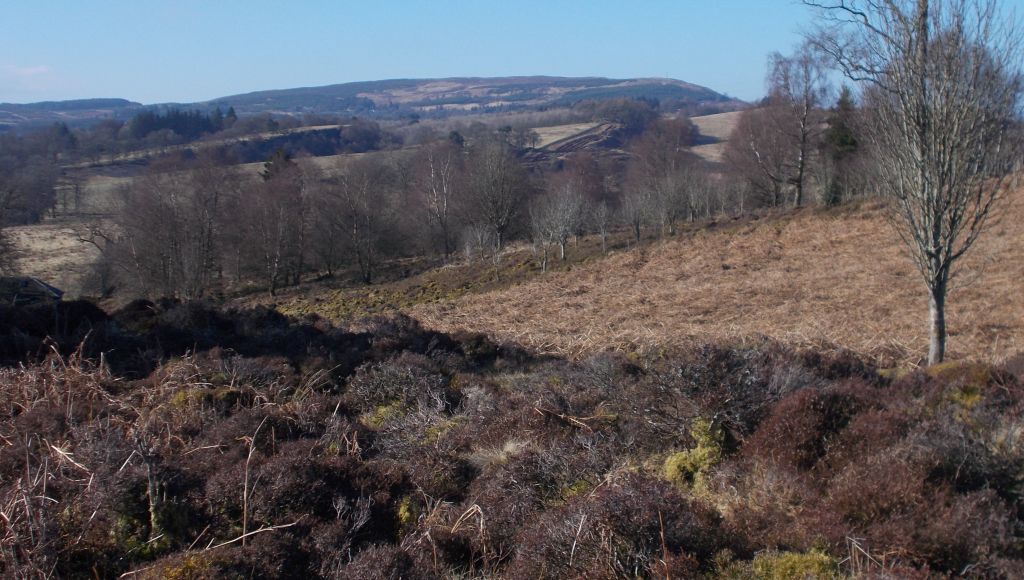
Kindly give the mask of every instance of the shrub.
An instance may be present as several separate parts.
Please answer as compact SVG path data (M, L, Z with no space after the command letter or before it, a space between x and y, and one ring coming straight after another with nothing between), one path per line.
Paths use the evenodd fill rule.
M769 415L745 445L744 454L748 456L771 457L780 462L804 470L810 469L825 455L833 441L849 423L856 414L874 404L873 399L859 388L805 389L797 391L773 405Z
M710 563L713 554L727 545L727 539L721 531L718 517L713 510L699 502L688 499L667 483L636 474L625 474L588 495L576 497L557 509L547 511L533 521L528 521L519 535L516 555L509 567L511 575L518 578L604 577L643 576L668 573L689 576L694 574L702 563Z

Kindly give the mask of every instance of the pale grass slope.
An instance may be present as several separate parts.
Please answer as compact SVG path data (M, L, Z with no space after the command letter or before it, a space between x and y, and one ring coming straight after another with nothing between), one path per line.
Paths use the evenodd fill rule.
M13 227L6 230L12 241L15 249L14 254L15 268L17 272L39 278L65 291L68 297L77 297L85 286L92 273L93 264L99 255L95 247L79 241L75 224L57 221L34 225Z
M690 118L702 136L710 138L715 141L697 145L692 148L694 153L711 162L719 162L723 160L726 142L729 138L742 112L736 111L734 112L723 113Z
M799 347L846 348L874 357L881 365L918 364L927 352L925 287L877 204L863 209L827 213L807 211L739 226L710 230L655 245L642 256L634 251L619 253L564 273L554 273L520 286L412 308L412 314L430 327L447 331L462 329L485 332L500 339L516 341L545 352L576 356L608 349L654 351L670 346L715 341L732 341L765 336ZM949 356L1000 360L1024 348L1024 189L1014 193L1005 215L975 247L949 300Z

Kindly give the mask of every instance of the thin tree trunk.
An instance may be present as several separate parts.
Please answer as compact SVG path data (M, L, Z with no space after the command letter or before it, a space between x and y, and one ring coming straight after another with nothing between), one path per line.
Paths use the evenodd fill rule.
M928 364L932 365L943 362L945 354L946 340L946 333L945 310L946 288L945 282L940 282L933 287L930 292L929 309L930 344L929 349Z

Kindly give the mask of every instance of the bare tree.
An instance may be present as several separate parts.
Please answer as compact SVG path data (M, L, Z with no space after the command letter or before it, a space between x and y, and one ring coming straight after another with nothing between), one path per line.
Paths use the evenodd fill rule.
M607 241L613 213L607 201L601 200L589 206L586 216L589 226L592 232L596 233L600 236L602 253L607 253Z
M865 132L866 143L873 151L882 193L892 200L893 223L925 281L929 295L930 365L943 361L946 342L945 301L955 265L984 232L994 210L1004 196L1008 177L1020 159L1012 149L1009 128L1018 120L1021 89L1021 34L1012 22L1004 21L995 0L838 0L834 2L804 1L817 10L823 24L814 38L850 79L861 83L869 119Z
M301 169L284 154L277 154L263 165L261 182L251 184L250 189L233 210L241 227L236 244L236 260L240 278L242 271L258 271L271 296L276 295L277 289L290 280L295 283L303 268L308 235L309 190L305 185Z
M347 233L347 248L357 263L362 281L367 284L372 283L382 251L382 247L392 233L390 224L394 216L391 200L392 176L385 165L371 158L366 158L353 163L341 179L340 188L336 190L337 200L335 207L337 212L334 218L341 230Z
M560 254L560 260L566 260L566 246L570 237L578 231L582 222L584 202L581 194L568 182L542 197L535 199L530 209L531 222L534 242L542 252L542 269L546 270L549 245L558 245Z
M509 149L508 145L499 141L491 140L478 144L471 154L468 171L468 189L463 197L463 206L467 221L474 222L485 227L493 237L496 254L500 252L525 202L528 192L528 179L525 171Z
M677 222L684 219L692 221L697 217L691 186L697 157L689 150L696 130L688 119L665 119L652 124L632 148L634 155L629 168L631 187L647 191L648 212L660 225L662 235L674 235Z
M652 214L653 196L651 192L643 188L631 187L624 192L621 202L621 218L632 232L635 244L638 248L641 242L643 229L649 222Z
M182 171L179 166L164 166L155 168L155 172L138 179L121 191L119 212L114 216L116 236L96 226L83 238L105 252L110 252L122 271L131 273L129 280L138 286L138 290L150 294L179 296L188 299L203 297L216 283L220 273L223 248L221 237L225 220L222 209L226 199L234 193L237 181L235 171L203 163L191 171Z
M789 190L793 193L792 203L795 208L803 205L814 153L818 150L824 128L822 108L832 91L827 74L826 58L809 43L804 43L790 56L774 53L770 55L766 80L768 95L759 108L744 111L727 146L726 160L740 174L773 206L782 205Z
M456 186L462 170L462 150L451 141L440 141L424 147L419 155L418 168L417 190L427 214L427 219L447 262L456 246L454 222L454 206L457 193Z
M738 176L743 178L760 199L761 203L774 207L780 206L784 202L785 188L790 181L786 151L787 149L785 136L779 131L765 108L747 109L742 113L727 142L724 157L726 162Z
M788 182L794 189L793 203L794 207L800 207L803 203L812 153L817 149L823 130L823 115L821 109L831 94L826 57L809 43L804 43L789 57L774 52L769 59L769 74L768 78L769 98L768 114L772 117L777 128L786 138L788 166Z

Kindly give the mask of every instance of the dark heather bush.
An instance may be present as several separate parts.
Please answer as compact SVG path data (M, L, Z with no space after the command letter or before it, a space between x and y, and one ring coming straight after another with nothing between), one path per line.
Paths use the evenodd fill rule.
M841 384L822 389L804 389L793 393L773 406L769 415L761 424L744 446L744 454L749 456L770 457L783 464L802 470L813 468L826 454L833 442L858 413L874 404L873 393L856 385L845 385Z
M363 332L349 332L314 317L293 320L269 309L222 310L203 303L136 301L110 316L84 302L48 309L0 309L0 577L115 577L130 572L141 578L715 577L739 578L812 566L867 578L950 576L1017 578L1024 569L1024 392L1013 359L1000 367L950 363L887 380L850 353L794 352L768 341L676 351L650 358L604 353L579 362L543 357L472 334L443 335L402 316L369 320ZM699 462L698 473L680 478L665 466Z
M687 498L664 482L633 474L627 474L607 483L592 494L581 495L561 506L549 510L525 525L520 533L515 557L510 566L510 576L517 578L558 578L573 577L606 578L652 576L688 577L697 574L701 562L709 563L716 552L728 546L718 517L714 510L698 501Z

